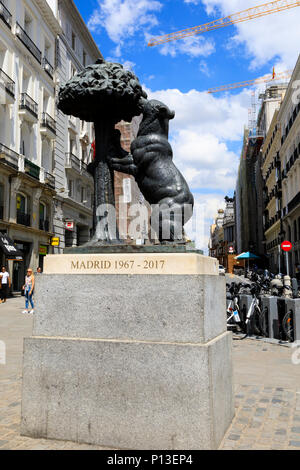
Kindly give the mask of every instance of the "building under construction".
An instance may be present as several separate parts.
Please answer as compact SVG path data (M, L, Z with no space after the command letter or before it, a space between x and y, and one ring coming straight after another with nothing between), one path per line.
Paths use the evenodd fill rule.
M275 112L280 106L287 88L285 84L269 86L264 93L260 95L261 104L255 127L251 128L245 129L243 147L238 173L235 195L235 211L237 252L240 253L250 251L259 255L263 261L265 254L265 246L263 222L264 210L264 182L261 169L263 164L261 149L271 123Z

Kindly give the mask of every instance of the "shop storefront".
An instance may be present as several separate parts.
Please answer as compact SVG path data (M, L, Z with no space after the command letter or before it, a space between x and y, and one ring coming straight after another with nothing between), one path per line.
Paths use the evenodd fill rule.
M21 290L22 286L21 285L19 289L19 283L15 283L14 279L15 277L15 265L19 268L24 265L24 261L23 254L16 245L6 234L0 233L0 252L1 266L5 266L10 274L12 281L12 291L17 291Z

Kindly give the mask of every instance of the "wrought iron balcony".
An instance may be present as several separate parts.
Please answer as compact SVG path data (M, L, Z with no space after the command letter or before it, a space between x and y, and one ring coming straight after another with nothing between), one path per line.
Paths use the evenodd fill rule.
M15 98L15 83L1 68L0 70L0 84L11 97Z
M54 189L55 187L55 177L51 174L45 171L44 176L45 184L46 184L52 188Z
M54 68L47 59L45 56L42 61L42 64L43 68L50 77L52 80L54 76Z
M41 52L30 37L17 21L16 26L16 35L20 40L36 59L41 65L42 59L42 54Z
M81 168L81 163L80 159L73 154L71 153L66 153L66 164L65 162L66 168L70 168L74 169L79 172L80 172Z
M289 213L295 208L299 205L300 205L300 192L298 192L298 193L292 200L288 205L288 213Z
M24 169L25 167L25 173L26 173L30 176L38 180L40 180L40 167L36 165L29 160L25 158Z
M56 134L56 122L50 115L45 112L43 112L42 115L42 126L47 128L48 129L54 134Z
M28 228L31 224L31 218L30 214L25 213L20 211L17 211L17 223L21 225L28 226Z
M26 110L30 112L35 118L38 118L38 104L26 93L22 93L20 99L20 110Z
M0 1L0 17L5 24L11 29L12 25L12 16L11 14L4 4Z
M16 169L18 169L19 157L19 155L15 152L7 147L3 144L0 143L0 161L4 161L7 164L15 168Z

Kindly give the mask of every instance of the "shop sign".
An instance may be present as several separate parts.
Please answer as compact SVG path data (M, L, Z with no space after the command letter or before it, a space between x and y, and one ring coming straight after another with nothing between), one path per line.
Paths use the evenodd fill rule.
M58 237L52 237L51 242L51 246L59 246L60 244L60 238Z
M39 250L39 255L44 256L46 256L48 253L48 247L43 245L40 245Z

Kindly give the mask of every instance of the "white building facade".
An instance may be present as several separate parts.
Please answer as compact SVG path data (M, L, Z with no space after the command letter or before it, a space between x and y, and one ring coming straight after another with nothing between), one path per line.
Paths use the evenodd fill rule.
M55 116L55 74L54 67L56 38L60 31L60 27L51 9L46 1L18 0L1 0L0 5L0 231L12 239L22 254L22 260L14 261L0 248L1 263L8 267L13 281L13 290L19 290L24 282L25 269L30 265L34 270L41 264L46 253L51 252L50 241L53 234L53 227L52 223L54 211L55 182L53 174L54 166L54 144L56 135Z
M81 244L89 239L92 223L93 180L86 169L91 157L91 145L94 140L92 123L85 123L64 115L57 110L56 103L59 87L78 71L101 56L98 49L72 0L0 0L0 231L14 242L22 255L22 259L14 260L0 246L0 262L9 269L13 282L13 290L19 291L24 282L25 271L29 266L35 270L39 266L43 266L44 257L47 253L62 252L64 247ZM60 237L58 248L52 247L53 237ZM65 230L66 222L70 222L71 230Z
M54 231L60 242L59 247L55 248L55 253L62 253L65 247L82 245L90 239L91 232L93 225L93 193L94 185L92 176L87 172L87 165L91 162L93 153L91 145L94 140L94 131L92 123L87 123L73 117L66 116L56 108L56 127L55 168L54 172L57 195L55 202ZM52 0L51 4L61 27L61 33L58 38L56 48L56 81L57 89L79 71L89 64L93 63L102 56L75 5L72 0Z
M282 175L282 209L281 213L282 227L281 229L282 235L281 241L287 240L293 243L293 250L289 254L289 273L294 276L296 273L296 267L300 262L300 193L299 189L300 175L300 71L300 55L295 67L284 99L280 108L278 115L278 125L280 130L281 144L279 154L280 158Z

